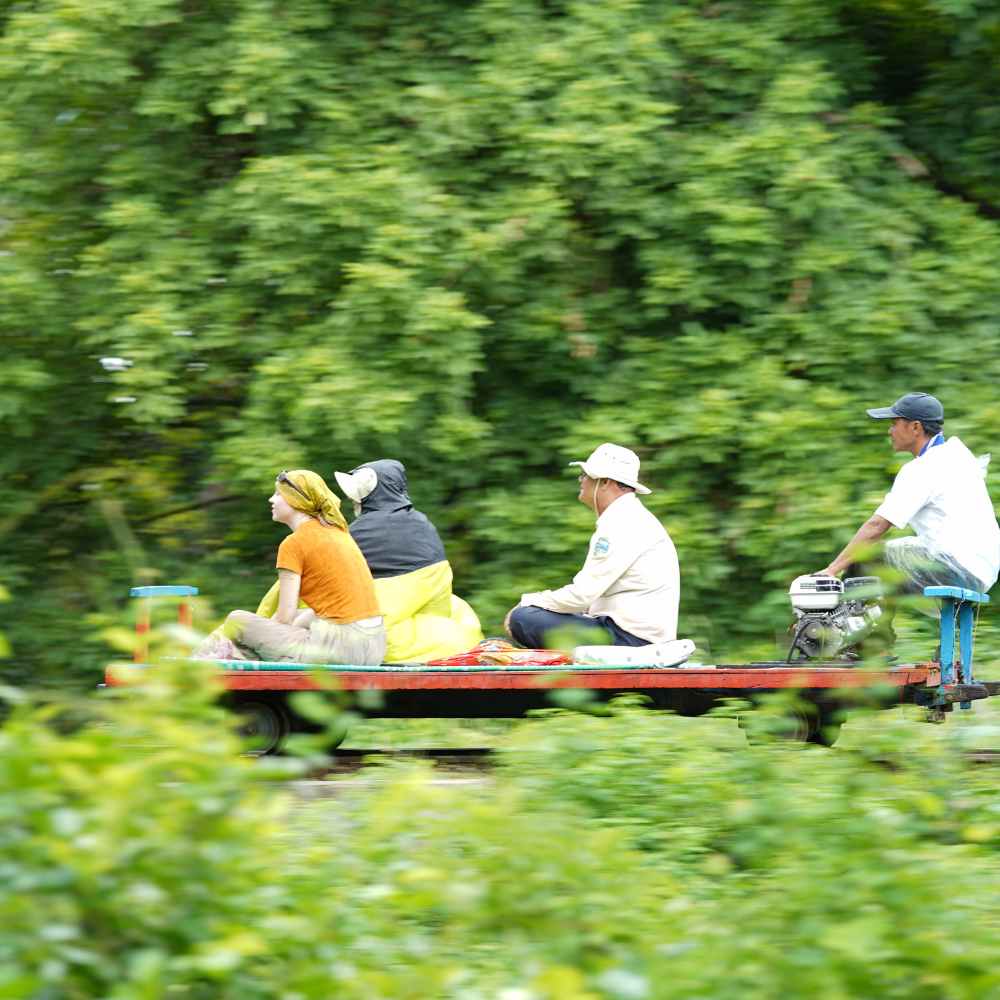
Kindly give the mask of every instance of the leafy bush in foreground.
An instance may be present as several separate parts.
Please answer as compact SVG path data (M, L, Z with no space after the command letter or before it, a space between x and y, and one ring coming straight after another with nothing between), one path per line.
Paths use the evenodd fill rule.
M389 767L330 802L302 804L272 783L305 765L240 758L228 722L190 673L180 687L164 679L118 698L84 705L16 706L0 733L0 996L15 998L329 998L560 998L983 997L1000 987L995 901L1000 804L991 774L962 767L954 735L886 715L862 733L866 752L773 745L748 748L731 722L681 719L622 705L603 718L558 712L520 724L504 742L497 776L476 787L432 784L427 766Z

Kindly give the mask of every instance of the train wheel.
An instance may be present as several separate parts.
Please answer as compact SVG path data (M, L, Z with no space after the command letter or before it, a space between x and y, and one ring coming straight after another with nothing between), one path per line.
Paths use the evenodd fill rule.
M238 731L247 743L247 752L258 756L276 753L280 750L289 731L289 721L286 711L280 703L262 699L247 699L236 702L235 709L241 720Z
M738 724L746 733L748 742L755 745L777 742L807 743L831 746L839 733L839 724L833 722L822 709L806 705L801 707L789 707L779 715L768 712L755 712L740 714Z
M833 747L839 737L843 722L841 712L838 708L825 705L817 706L818 711L808 742L829 747Z
M342 745L346 739L349 733L349 727L346 723L336 726L327 730L326 750L330 752L334 751Z
M348 736L352 717L351 713L326 706L319 712L314 704L312 711L306 705L306 714L301 710L303 706L299 705L297 710L295 700L284 706L288 723L288 731L292 733L302 733L319 738L319 743L324 751L329 752L340 746Z

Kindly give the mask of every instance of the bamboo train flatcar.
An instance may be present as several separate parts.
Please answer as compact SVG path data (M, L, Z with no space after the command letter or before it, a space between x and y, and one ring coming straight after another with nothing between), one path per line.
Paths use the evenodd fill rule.
M815 627L818 599L793 627L794 643L786 660L742 664L682 662L674 666L636 665L633 650L621 649L623 662L525 664L514 657L480 657L465 663L364 666L247 661L212 661L233 708L245 715L262 752L278 751L289 732L308 727L289 704L289 695L299 691L338 691L354 695L353 710L366 716L390 718L498 718L522 716L532 709L551 707L553 692L584 691L601 701L622 694L643 694L652 706L691 716L703 715L727 699L739 698L752 703L765 694L791 689L798 693L798 707L791 710L788 736L803 741L831 745L837 738L845 705L855 704L860 693L868 703L886 707L906 703L924 706L930 719L941 722L957 703L963 710L971 708L972 702L1000 694L1000 682L977 681L973 672L974 610L988 601L988 596L958 588L928 588L926 595L942 601L940 658L936 661L876 667L844 659L822 658L830 639ZM179 618L190 624L190 610L184 599L197 593L194 587L135 587L131 595L144 599L144 611L136 625L141 637L149 630L149 601L158 596L180 597ZM109 667L104 680L107 686L127 685L135 676L134 669L152 669L140 647L135 667L125 671ZM803 648L816 653L816 659L800 658Z

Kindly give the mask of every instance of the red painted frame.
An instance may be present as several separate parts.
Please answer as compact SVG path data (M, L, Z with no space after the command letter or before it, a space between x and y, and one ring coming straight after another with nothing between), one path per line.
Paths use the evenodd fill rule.
M709 669L614 669L606 670L562 668L508 669L384 668L369 670L289 670L243 669L218 671L225 687L232 691L367 690L396 691L428 691L540 690L562 688L607 689L633 691L664 689L726 690L831 689L887 685L898 687L940 684L940 669L937 663L921 663L880 670L838 667L761 667L724 665ZM108 686L128 685L130 679L126 671L119 675L110 666L105 673Z

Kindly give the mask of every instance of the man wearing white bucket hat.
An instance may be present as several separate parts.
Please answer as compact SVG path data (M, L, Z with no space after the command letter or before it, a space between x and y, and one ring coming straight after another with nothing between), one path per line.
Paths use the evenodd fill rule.
M639 482L640 459L632 450L607 442L596 448L586 461L569 463L581 467L579 499L594 511L597 521L584 566L571 583L558 589L524 594L504 623L512 639L529 648L544 648L546 633L555 628L580 625L603 628L616 646L641 646L676 639L680 582L676 550L666 530L636 496L651 491Z

